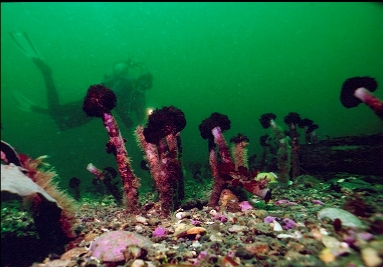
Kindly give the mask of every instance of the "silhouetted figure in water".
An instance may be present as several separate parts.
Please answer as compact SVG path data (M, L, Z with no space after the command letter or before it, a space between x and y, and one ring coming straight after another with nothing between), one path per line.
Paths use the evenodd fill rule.
M144 63L134 62L131 60L124 61L116 62L113 66L104 76L102 82L105 86L114 91L118 100L115 110L125 125L129 128L133 127L133 112L138 120L141 124L146 116L146 99L145 95L146 91L152 87L153 77L148 71ZM64 131L70 129L83 125L93 119L85 115L82 109L83 99L63 104L60 104L59 95L53 77L51 67L45 62L39 58L34 57L32 60L39 69L43 76L46 87L48 106L47 108L39 106L27 99L19 93L15 94L15 98L20 108L24 110L49 115L55 122L60 130Z

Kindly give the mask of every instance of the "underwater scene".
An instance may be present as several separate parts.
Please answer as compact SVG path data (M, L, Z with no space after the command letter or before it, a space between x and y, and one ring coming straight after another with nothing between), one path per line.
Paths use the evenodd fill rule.
M205 267L268 266L383 267L383 7L382 2L326 3L317 2L283 3L125 2L70 3L66 2L1 2L1 267L115 267L194 266Z

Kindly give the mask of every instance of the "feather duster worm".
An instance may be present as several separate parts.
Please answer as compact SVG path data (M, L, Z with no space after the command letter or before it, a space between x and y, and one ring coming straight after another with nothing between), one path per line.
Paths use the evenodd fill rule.
M372 94L376 90L378 85L375 79L370 77L364 76L366 77L355 77L347 79L343 84L340 96L340 99L343 106L347 108L352 108L357 106L362 102L368 106L382 121L383 119L383 102Z
M213 207L217 206L219 201L221 192L226 188L226 182L220 173L218 169L218 165L219 163L215 149L216 145L220 154L223 163L234 166L231 158L229 149L223 135L223 132L229 129L231 123L227 116L216 112L212 113L210 117L202 121L202 122L199 126L200 134L203 139L208 139L209 158L209 162L211 167L212 174L214 179L212 191L209 202L209 206Z
M91 163L90 162L87 166L87 170L93 174L95 178L94 177L93 184L97 185L96 184L100 181L104 184L110 194L114 197L118 204L122 202L122 198L121 193L119 189L116 185L116 184L112 183L113 177L114 179L117 175L117 171L113 168L111 167L107 167L102 171L96 167Z
M278 167L279 171L279 180L281 184L287 185L290 179L289 174L291 166L290 151L290 147L286 139L285 135L280 127L275 123L276 115L272 113L266 113L261 116L259 120L263 128L267 129L271 127L273 130L277 140L279 147L277 154Z
M125 141L122 137L116 121L111 113L112 109L116 106L117 100L116 96L113 91L107 88L104 85L100 84L91 86L90 87L84 100L83 107L84 112L89 116L102 118L105 127L109 135L109 141L107 145L109 151L113 152L117 162L119 172L123 183L124 199L126 203L126 207L129 212L135 214L139 212L138 207L138 194L139 180L133 172L125 145Z
M284 121L288 126L290 130L290 134L289 134L292 141L292 171L291 176L292 174L292 179L294 179L300 175L299 153L299 136L297 130L297 126L301 121L300 115L298 113L294 112L290 112L286 117L285 115Z
M221 194L228 186L237 187L239 186L251 193L261 197L267 201L271 198L271 192L267 187L269 181L265 180L257 181L253 179L256 175L257 171L253 172L249 172L245 166L247 163L237 160L243 165L236 167L230 156L230 152L222 132L226 130L230 129L230 121L227 116L217 113L212 113L210 117L202 121L202 122L199 126L201 137L208 140L209 156L209 161L214 179L212 191L208 205L215 208L219 203ZM244 142L248 142L248 140L245 136L242 135L234 140ZM245 148L245 146L238 146L238 153L245 156L245 152L240 150ZM217 145L220 157L219 159L215 150Z
M147 127L139 126L136 129L136 137L141 146L149 165L151 174L154 179L156 187L159 192L162 212L162 216L167 217L176 207L180 205L180 200L184 198L184 179L182 170L181 155L181 142L180 133L186 125L186 120L183 112L174 106L170 106L154 110L148 119Z
M237 171L239 166L243 166L247 168L248 168L247 147L249 143L249 138L244 135L240 133L238 135L230 139L230 142L233 144L232 149L233 158L234 158L235 168Z

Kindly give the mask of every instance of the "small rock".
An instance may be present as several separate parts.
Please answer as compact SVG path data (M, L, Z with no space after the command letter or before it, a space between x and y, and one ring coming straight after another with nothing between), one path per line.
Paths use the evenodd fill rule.
M252 254L253 256L266 255L269 251L270 250L269 245L265 242L254 242L256 243L248 244L247 244L244 246L245 250Z
M328 248L326 248L322 250L319 256L320 259L327 264L328 263L329 263L335 260L335 256L332 254L330 249Z
M162 222L158 219L154 217L150 217L148 221L149 225L154 226L155 226L160 223Z
M82 247L77 247L72 249L71 249L67 251L63 254L61 255L60 259L63 260L70 260L74 257L79 257L89 252L88 251L86 248Z
M330 249L331 253L336 257L340 255L345 254L350 252L350 249L347 243L338 241L335 237L327 236L328 235L323 235L322 238L322 242L325 246L325 247Z
M193 242L192 247L195 248L201 247L201 244L197 241L195 242Z
M367 267L374 267L383 266L381 265L383 262L382 260L379 256L379 255L378 251L373 248L369 247L366 247L361 250L362 258Z
M136 221L140 223L145 224L145 225L149 223L147 223L147 218L146 218L142 216L138 215L137 217L136 215Z
M141 234L145 232L144 228L140 225L136 225L135 228L135 230L136 232Z
M178 236L182 233L194 227L193 225L188 225L184 223L180 223L176 225L174 231L174 236Z
M239 257L243 259L248 260L254 257L253 253L252 253L248 251L243 247L242 246L238 248L235 253L235 256Z
M206 233L206 229L202 227L193 227L189 229L184 233L187 235L204 235Z
M246 226L234 225L227 230L232 233L234 232L238 232L236 233L241 232L247 231L250 229Z
M148 251L146 248L142 248L137 245L128 245L124 252L125 260L128 261L132 259L145 259L145 258L147 255Z
M95 233L89 233L84 236L84 240L88 242L91 241L93 241L98 235Z
M136 259L130 266L131 267L143 267L145 266L145 262L144 261L140 259Z
M317 213L318 220L322 220L323 218L327 218L331 220L340 219L342 223L342 225L355 228L364 228L364 226L361 220L359 220L356 216L349 212L345 210L337 208L324 208Z
M180 220L184 218L189 218L191 217L191 213L189 212L179 212L175 214L176 218L180 219Z
M149 239L136 233L125 231L120 230L116 231L111 231L103 234L94 241L93 242L89 250L92 251L92 256L104 262L117 262L125 260L124 251L128 245L138 245L141 247L150 248L152 243Z
M216 234L212 234L211 236L210 234L210 240L214 242L222 242L223 241L222 237L221 237Z

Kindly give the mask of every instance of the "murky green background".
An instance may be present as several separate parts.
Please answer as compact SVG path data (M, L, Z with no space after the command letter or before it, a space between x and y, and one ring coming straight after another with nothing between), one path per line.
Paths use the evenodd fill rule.
M70 178L76 176L82 179L84 188L91 186L92 175L85 170L86 165L91 162L98 167L115 166L114 157L104 152L108 137L100 119L94 119L91 123L62 133L48 116L24 112L16 107L11 91L17 90L34 102L46 107L46 96L43 80L35 65L14 43L7 32L14 31L27 32L44 59L52 66L61 101L65 103L83 98L88 87L101 81L103 74L114 62L130 58L145 62L154 76L154 87L147 93L148 107L159 107L173 105L184 111L188 125L182 133L184 162L207 161L207 142L200 137L198 125L214 111L228 115L232 122L232 129L225 134L228 139L240 132L250 137L249 154L260 152L259 137L267 132L257 122L261 114L271 112L277 115L277 123L284 127L283 117L291 111L300 113L303 118L310 118L321 127L317 131L320 138L376 133L383 130L382 123L364 104L352 109L343 108L339 100L339 92L345 79L355 76L370 76L376 78L381 87L374 94L383 100L383 5L379 3L1 3L1 107L2 139L16 147L21 152L33 156L50 155L49 163L55 166L61 178L61 186L66 187ZM130 130L120 124L137 175L143 178L144 184L150 180L146 173L140 170L141 153Z

